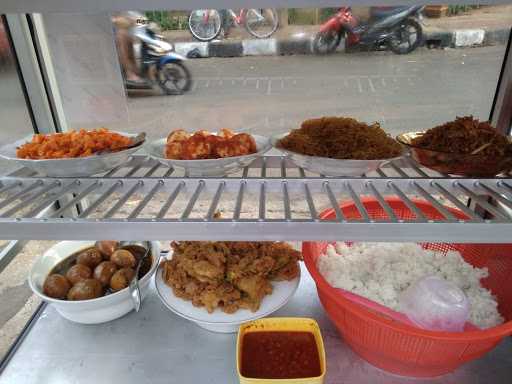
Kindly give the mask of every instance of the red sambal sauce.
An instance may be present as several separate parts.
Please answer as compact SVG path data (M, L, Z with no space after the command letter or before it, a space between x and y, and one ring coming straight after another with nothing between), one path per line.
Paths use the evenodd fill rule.
M316 377L321 375L320 359L318 350L314 335L310 332L298 331L263 331L261 332L250 332L244 335L242 340L241 363L241 372L242 376L250 378L281 379L286 379Z

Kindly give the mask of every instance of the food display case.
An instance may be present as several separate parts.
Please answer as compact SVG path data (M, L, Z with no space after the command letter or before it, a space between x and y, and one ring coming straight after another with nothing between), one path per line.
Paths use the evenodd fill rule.
M453 47L427 48L445 39L446 31L434 28L424 33L418 53L399 55L373 47L354 53L341 49L329 56L314 51L315 37L288 26L291 35L283 37L283 10L340 7L335 1L232 0L200 1L127 0L94 2L43 0L37 2L2 0L0 12L15 59L16 72L29 115L24 131L13 126L6 111L5 146L33 132L46 134L104 126L120 132L145 133L152 139L164 137L174 129L217 131L226 127L268 137L298 127L304 116L341 115L394 126L393 134L430 129L461 114L474 114L508 137L512 126L512 60L510 36L512 9L499 2L510 15L501 41L488 48L473 48L498 33L490 27L464 28L453 33ZM288 241L300 248L301 242L395 242L469 244L492 248L497 256L483 265L509 275L511 271L512 195L511 169L489 176L443 174L423 165L409 151L360 175L332 176L312 171L306 164L270 146L270 139L261 153L226 174L197 173L161 160L147 147L131 152L105 171L89 175L79 162L63 174L46 175L60 166L56 162L36 168L11 160L4 160L0 186L0 238L9 241L0 252L0 272L11 263L27 240L69 241L134 240L161 241L166 250L170 241ZM41 302L0 363L0 383L181 383L238 383L236 364L236 334L210 332L166 309L152 281L140 310L103 324L78 324L61 317L53 305ZM174 51L185 54L193 82L174 94L141 96L131 102L125 92L127 72L119 63L111 16L126 10L184 10L186 16L195 8L233 8L259 5L278 8L280 24L274 37L255 39L249 35L237 40L232 38L175 42ZM362 360L364 346L339 335L340 323L329 318L331 302L316 292L320 285L301 262L300 283L292 299L271 316L315 318L321 329L326 357L326 383L359 382L407 383L418 380L389 373ZM473 361L470 341L459 353L464 364L453 372L427 380L440 383L509 382L512 376L512 329L506 336L493 334L486 354ZM391 2L365 0L343 5L364 6L395 5ZM372 330L351 325L348 311L346 326L372 335ZM346 57L345 61L327 65L333 56ZM240 24L249 16L242 11L234 20ZM375 62L367 70L364 61L374 54ZM402 0L403 6L414 6L417 2ZM422 86L430 99L426 102L421 95ZM461 47L461 40L479 39ZM399 348L415 350L412 343ZM390 333L385 342L394 345ZM466 1L442 2L460 5ZM418 360L422 360L422 351L416 351ZM419 370L417 376L430 376Z

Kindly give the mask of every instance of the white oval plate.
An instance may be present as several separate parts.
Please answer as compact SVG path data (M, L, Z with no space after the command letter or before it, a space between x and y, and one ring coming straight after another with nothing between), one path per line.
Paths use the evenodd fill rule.
M380 167L386 163L393 160L399 159L401 156L390 159L364 160L340 159L334 159L330 158L304 155L281 148L276 145L278 141L290 133L283 133L271 136L271 142L273 147L282 152L297 166L312 172L327 176L362 176L370 172L375 171Z
M10 144L5 145L0 148L0 157L10 161L13 161L38 173L43 176L56 177L72 177L89 176L108 171L128 161L129 157L143 146L143 143L135 147L117 152L100 155L93 155L85 157L75 158L53 159L44 159L38 160L16 158L16 148L25 143L31 141L32 135ZM128 137L134 137L138 135L121 132L115 132Z
M160 139L149 143L146 149L150 155L161 163L169 167L180 168L184 169L188 176L196 177L217 176L221 176L235 172L247 166L257 158L261 156L271 148L270 140L266 137L258 135L251 135L256 142L257 152L249 155L222 158L218 159L181 160L167 159L164 154L166 142L166 138Z
M166 285L162 277L162 273L163 269L160 264L156 272L155 279L155 284L158 295L166 307L177 315L194 322L200 326L214 332L236 332L240 324L264 317L276 311L285 305L291 298L298 287L300 280L300 275L291 281L287 281L271 282L273 289L273 293L264 297L261 303L259 310L255 312L245 309L240 309L232 314L226 314L217 308L210 315L205 307L195 307L190 301L179 298L174 295L172 288ZM167 256L170 258L171 254Z

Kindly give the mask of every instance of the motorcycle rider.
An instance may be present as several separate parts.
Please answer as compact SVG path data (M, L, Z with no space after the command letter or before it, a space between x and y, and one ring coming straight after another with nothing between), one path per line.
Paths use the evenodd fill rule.
M112 15L112 21L114 25L115 37L120 63L124 71L126 78L126 82L135 85L142 85L146 83L138 74L133 48L134 42L134 38L132 30L136 25L138 20L136 12L120 12Z

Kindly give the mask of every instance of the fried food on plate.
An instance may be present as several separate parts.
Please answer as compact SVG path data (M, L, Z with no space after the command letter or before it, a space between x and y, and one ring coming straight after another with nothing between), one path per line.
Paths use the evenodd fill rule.
M378 123L369 125L351 118L339 117L324 117L304 121L299 129L292 130L287 136L278 141L277 147L289 150L300 154L337 159L353 159L364 160L387 159L399 156L402 152L401 145L383 131Z
M174 142L183 142L187 140L190 136L190 134L184 130L183 131L182 129L173 131L168 135L167 139L167 143Z
M234 136L236 134L231 130L226 128L222 128L220 131L219 136L223 137L224 138L228 139Z
M223 127L218 135L212 134L204 130L197 131L192 134L180 129L174 131L169 134L166 141L165 154L166 158L180 160L214 159L221 158L239 156L251 154L257 152L256 142L251 135L244 133L236 134L232 131Z
M499 156L512 155L512 143L508 140L507 136L498 131L487 122L482 122L472 116L467 116L463 117L458 117L454 120L435 127L428 130L422 135L412 140L412 145L426 149L443 152L462 154L476 154L490 156Z
M52 134L38 134L34 135L31 141L24 144L17 148L16 154L18 158L31 159L50 159L71 158L84 157L92 155L97 152L107 150L113 152L126 148L133 143L133 139L114 132L111 132L107 129L102 128L95 130L83 130Z
M173 242L171 245L174 251L172 259L163 262L163 281L173 289L175 296L191 301L194 306L204 306L210 314L217 308L226 313L233 313L242 308L257 312L264 297L272 293L272 286L271 281L286 280L291 280L299 275L299 268L298 261L302 258L301 253L293 249L289 244L278 242L199 242Z

